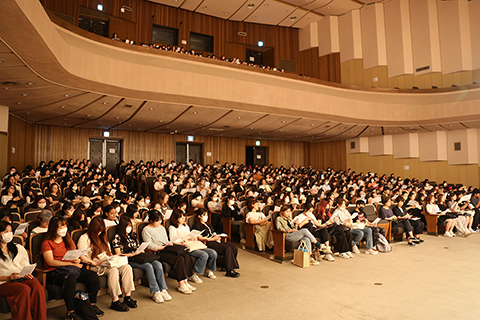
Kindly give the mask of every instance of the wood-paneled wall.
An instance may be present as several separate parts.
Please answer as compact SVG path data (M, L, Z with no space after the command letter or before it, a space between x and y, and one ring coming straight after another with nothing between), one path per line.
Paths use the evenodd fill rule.
M333 168L335 170L347 170L346 151L346 141L344 140L342 141L334 141L326 142L310 143L309 152L309 163L313 168L320 169L325 169L329 167Z
M347 166L357 172L375 172L388 175L392 173L405 179L414 177L421 180L428 179L439 183L445 181L452 183L461 183L468 186L472 185L476 187L480 186L479 175L479 168L477 164L467 165L450 165L445 161L434 161L428 162L419 160L419 158L399 159L395 159L392 155L378 156L371 156L367 153L359 154L347 154ZM408 170L403 169L407 166Z
M96 10L96 6L100 3L104 6L103 13L109 16L109 32L111 36L115 31L121 39L133 40L139 43L151 43L152 25L156 24L179 29L179 44L181 45L181 40L187 40L187 44L182 46L189 49L190 31L214 36L214 53L218 56L224 55L228 58L237 58L245 60L245 46L250 45L255 47L260 39L264 42L264 46L274 48L274 55L275 67L279 67L279 59L293 60L297 65L297 72L311 77L329 81L340 82L340 64L339 53L323 57L318 57L318 48L300 52L299 48L298 29L259 24L231 21L142 0L40 0L45 8L72 17L77 26L80 13L80 6ZM124 4L132 8L132 12L121 13L120 9ZM247 37L237 35L239 31L247 32Z
M35 161L35 126L24 121L14 116L10 115L9 117L8 140L8 147L5 151L7 154L7 161L8 167L15 166L20 170L24 169L28 165L38 164ZM12 148L15 148L15 153L12 153Z

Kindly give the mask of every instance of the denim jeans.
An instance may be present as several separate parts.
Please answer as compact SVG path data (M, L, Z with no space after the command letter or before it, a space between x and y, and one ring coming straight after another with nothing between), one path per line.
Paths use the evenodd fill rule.
M297 241L304 240L306 244L307 248L309 252L312 252L312 243L316 243L316 241L315 237L311 234L309 230L305 229L300 229L296 231L291 233L286 233L285 238L290 241Z
M215 271L216 269L216 264L217 254L213 249L208 248L204 249L191 251L189 254L197 259L193 267L193 270L195 273L202 274L205 272L205 268L210 269L208 270Z
M152 294L164 290L168 290L167 285L165 281L162 263L158 261L154 261L150 263L139 264L139 263L132 261L128 262L133 268L137 268L143 270L146 275L148 282L149 287Z
M360 242L364 235L364 233L362 229L351 229L351 231L354 237L352 241L352 245L358 245L359 241Z
M352 232L354 236L354 238L352 242L353 245L357 245L364 236L365 236L366 242L366 249L368 250L373 248L373 237L371 228L367 227L363 228L365 229L352 229Z

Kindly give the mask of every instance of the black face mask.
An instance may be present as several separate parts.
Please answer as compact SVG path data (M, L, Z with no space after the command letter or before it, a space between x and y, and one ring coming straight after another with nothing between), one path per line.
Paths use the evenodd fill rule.
M85 220L81 220L83 221L79 221L79 222L82 227L82 228L86 228L87 226L87 221Z

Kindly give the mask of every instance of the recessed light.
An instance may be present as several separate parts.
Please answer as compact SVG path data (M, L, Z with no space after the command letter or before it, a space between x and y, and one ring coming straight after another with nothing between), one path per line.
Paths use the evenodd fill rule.
M115 117L116 120L117 118L117 120L121 118L119 117Z
M207 9L207 6L204 6L203 9Z
M340 127L341 130L344 130L346 128L344 127Z
M60 108L65 109L67 107L65 105L61 105Z
M286 121L284 120L282 121L280 122L282 123L286 123Z
M196 111L194 111L193 114L198 114L198 112Z
M265 4L265 7L269 7L269 5L267 4Z
M255 128L253 127L249 128L252 130Z
M65 94L64 97L70 97L72 95L68 94Z
M280 130L280 132L284 132L284 130Z
M316 124L311 124L312 127L316 126L314 125Z
M87 114L86 117L91 117L92 115L91 114Z
M372 128L371 127L371 131L374 131L376 129Z
M32 114L30 112L26 112L27 116L28 115Z
M104 105L108 105L110 103L105 101L101 103Z
M22 96L26 97L30 95L29 93L23 93Z
M16 102L17 105L21 105L23 103L21 102Z
M329 7L328 5L327 9L331 9L330 5Z
M452 127L454 125L450 124L449 127Z
M201 121L200 123L199 121L198 125L202 125Z
M238 116L237 119L242 119L242 117L240 116Z
M155 108L154 107L150 107L149 110L155 110Z
M164 120L159 120L160 123L164 122L162 121Z
M258 18L256 17L258 16L253 16L254 19Z
M34 82L28 82L25 84L29 85L33 85L36 83Z
M229 12L225 12L225 15L229 15Z
M255 7L255 4L251 3L246 6L250 9L251 9Z
M101 4L97 4L97 10L102 11L103 11L103 5Z

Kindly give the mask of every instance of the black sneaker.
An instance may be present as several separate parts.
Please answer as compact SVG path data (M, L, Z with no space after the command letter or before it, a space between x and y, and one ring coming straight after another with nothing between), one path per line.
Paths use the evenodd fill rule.
M417 245L413 242L408 242L408 245L413 246Z
M124 299L123 303L130 308L137 308L137 301L132 299L130 296L126 296Z
M226 275L227 277L238 278L240 275L241 274L237 272L234 270L230 270L232 271L227 271Z
M92 308L94 311L97 317L101 317L105 314L104 313L97 305L93 304L92 307Z
M415 238L419 243L423 243L424 241L424 240L418 237L415 237Z
M110 309L117 311L124 312L129 311L129 308L119 300L115 301L117 302L112 302L110 306Z
M76 314L75 312L70 312L72 313L67 313L66 318L65 316L65 320L82 320L84 319L77 315Z

